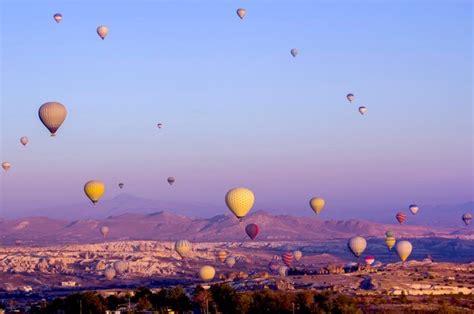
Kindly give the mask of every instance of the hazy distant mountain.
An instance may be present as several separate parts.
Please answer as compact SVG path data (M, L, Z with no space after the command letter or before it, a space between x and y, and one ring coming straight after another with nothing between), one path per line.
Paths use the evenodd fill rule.
M26 244L35 244L39 245L65 243L82 243L103 241L100 231L100 227L105 225L111 228L107 240L167 240L188 239L192 241L242 241L248 239L244 229L247 223L257 223L261 230L257 240L278 241L338 239L347 239L355 235L360 235L368 237L383 237L386 230L392 230L397 237L444 236L452 236L469 235L462 229L446 229L421 226L410 226L388 225L360 220L339 221L335 220L322 220L315 217L300 217L281 215L276 216L262 211L258 211L248 215L241 224L235 217L228 215L220 215L209 218L192 218L163 211L148 214L128 213L110 216L102 219L92 219L69 221L50 218L38 217L15 219L5 219L0 221L0 229L1 239L4 244L12 244L19 240Z

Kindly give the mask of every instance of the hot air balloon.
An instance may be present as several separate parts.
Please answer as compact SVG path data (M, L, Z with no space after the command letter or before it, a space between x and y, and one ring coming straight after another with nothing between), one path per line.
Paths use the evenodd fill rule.
M215 271L214 267L206 265L206 266L201 267L199 274L200 278L205 281L209 281L213 279L215 275Z
M410 255L412 251L412 245L409 241L403 240L404 241L399 241L396 246L396 249L397 253L402 261L403 262L407 261L406 260Z
M325 206L325 202L323 198L319 197L315 197L310 200L310 206L317 215L319 215L319 214L324 207Z
M116 273L120 274L124 274L128 269L128 263L122 260L118 260L120 261L116 261L113 265L114 269L115 269Z
M393 233L391 230L389 230L385 233L386 237L393 237L394 234Z
M268 264L268 268L271 273L276 273L278 270L280 266L278 262L274 261L272 261Z
M293 252L293 255L296 261L298 261L302 258L302 254L303 255L301 251L297 250Z
M386 237L385 242L389 250L391 250L395 244L396 243L396 239L393 237Z
M28 137L24 136L20 138L20 143L24 146L26 146L27 145L29 141Z
M237 218L242 219L250 210L253 206L255 199L254 195L252 191L246 188L241 187L239 188L234 188L227 192L225 199L226 203L228 207L231 211Z
M230 256L226 258L225 262L227 266L231 268L235 265L236 261L236 259L232 256Z
M258 225L251 223L253 224L248 224L245 229L246 232L249 237L253 240L255 239L259 232L259 228Z
M105 226L102 226L100 229L100 231L102 235L104 238L107 237L107 236L109 232L109 227Z
M174 181L175 183L175 178L173 177L169 177L168 176L167 181L170 185L173 185Z
M411 204L409 207L410 212L414 215L418 212L419 208L416 204Z
M219 261L222 263L224 262L228 255L226 251L224 250L219 250L216 255Z
M346 95L346 97L350 103L351 102L353 101L355 97L354 94L350 93Z
M56 23L60 23L62 19L62 14L58 13L55 13L53 17L56 22Z
M290 52L293 57L296 57L298 55L299 51L295 48L292 48Z
M161 129L163 125L162 123L158 123L157 126L160 130Z
M246 13L246 9L242 8L238 8L236 12L240 19L243 19L245 17Z
M286 266L280 266L278 270L279 275L282 277L286 277L288 273L288 267Z
M11 168L11 164L8 162L2 162L2 168L6 171L7 171Z
M124 183L119 183L118 185L121 190L124 186Z
M366 256L365 259L364 258L366 264L368 265L372 265L375 261L375 257L373 256Z
M364 106L360 106L358 109L361 115L363 115L369 110Z
M108 34L109 30L107 26L106 26L100 25L102 26L97 27L97 33L102 40L106 39L105 38Z
M175 249L176 251L183 259L188 256L192 249L192 245L189 241L185 240L180 240L175 243Z
M42 105L38 110L38 114L41 121L50 132L51 136L55 136L55 134L66 118L67 114L67 110L66 110L65 106L58 102L47 102Z
M348 243L348 247L353 254L357 257L358 257L363 253L366 248L367 244L366 240L362 237L358 236L351 238Z
M294 257L292 252L286 252L282 254L282 261L283 261L285 265L289 267L293 261Z
M111 280L116 276L116 272L114 268L110 267L109 267L105 269L104 274L104 275L107 280Z
M92 180L87 182L84 186L84 191L87 197L91 200L93 204L96 204L103 195L105 192L105 186L103 182L95 180Z
M463 213L462 219L465 224L465 225L469 225L470 224L472 219L472 215L469 213L465 213L464 215Z
M399 223L402 224L405 222L407 217L406 214L402 213L403 212L399 212L396 214L396 218Z

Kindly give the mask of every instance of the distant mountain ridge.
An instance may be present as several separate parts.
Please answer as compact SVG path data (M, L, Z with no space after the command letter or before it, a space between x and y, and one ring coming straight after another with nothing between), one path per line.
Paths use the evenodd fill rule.
M75 243L89 243L112 240L171 240L186 239L198 242L238 241L249 241L245 231L246 224L255 223L259 225L261 231L256 239L260 241L304 241L332 239L347 239L355 235L361 235L367 237L383 237L387 230L392 230L397 237L409 237L470 235L471 227L454 229L436 228L425 226L410 226L390 225L360 220L322 220L316 217L300 217L285 215L272 215L263 211L252 212L240 222L234 217L230 215L219 215L209 218L193 218L164 211L143 214L137 213L126 213L110 216L100 219L89 219L69 221L64 219L57 219L42 217L34 217L15 219L4 219L0 221L0 239L3 245L12 245L17 241L27 245L45 245ZM110 227L110 232L105 240L99 231L102 226Z

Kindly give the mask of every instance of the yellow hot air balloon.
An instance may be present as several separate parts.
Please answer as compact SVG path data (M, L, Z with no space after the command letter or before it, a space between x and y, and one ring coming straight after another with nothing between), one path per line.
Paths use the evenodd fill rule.
M66 110L65 106L58 102L47 102L42 105L39 109L38 114L40 119L47 129L51 132L51 136L55 136L55 134L66 118L67 114L67 110Z
M405 262L410 255L412 251L412 245L409 241L403 240L404 241L399 241L396 246L396 249L397 253L402 261L403 262Z
M2 168L6 171L7 171L11 168L11 164L8 162L2 162Z
M205 281L209 281L213 279L215 275L215 271L214 267L206 265L206 266L201 267L199 274L200 278Z
M348 246L352 253L357 257L358 257L363 253L366 248L367 244L366 240L362 237L358 236L351 238L348 243Z
M192 245L189 241L185 240L180 240L175 243L175 250L183 259L188 256L192 249Z
M253 207L255 199L254 195L252 191L246 188L241 187L239 188L234 188L227 192L225 199L226 203L228 207L236 217L240 219L244 217L250 210Z
M315 197L310 200L310 206L317 215L319 215L319 214L324 207L325 206L325 202L323 198L319 197Z
M228 254L227 253L225 250L219 250L216 255L218 259L221 263L223 263L227 257Z
M108 35L109 30L107 26L102 25L98 27L97 28L97 33L102 40L104 40L107 35Z
M84 191L87 197L95 204L96 204L103 195L105 192L105 185L102 181L92 180L87 182L84 186Z
M395 244L396 243L396 239L392 236L393 237L386 237L385 242L389 250L391 250Z

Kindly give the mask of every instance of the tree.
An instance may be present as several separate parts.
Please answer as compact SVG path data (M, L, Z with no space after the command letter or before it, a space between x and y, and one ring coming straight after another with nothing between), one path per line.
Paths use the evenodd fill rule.
M198 285L195 289L193 293L192 301L200 308L202 312L206 313L209 304L211 304L213 300L211 295L208 290L205 290L202 286Z
M223 313L236 314L240 313L238 306L239 302L239 298L237 294L234 289L224 283L223 285L215 285L211 286L210 291L212 298L217 306L218 310Z

